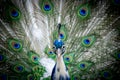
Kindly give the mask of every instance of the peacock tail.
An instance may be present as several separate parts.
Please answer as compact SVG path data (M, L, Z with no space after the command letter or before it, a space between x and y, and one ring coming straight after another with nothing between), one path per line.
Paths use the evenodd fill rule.
M53 48L55 41L59 37L64 43L65 50L63 58L65 64L68 70L71 80L120 80L120 0L0 0L0 80L50 80L53 68L57 59L56 55ZM58 33L58 25L62 25Z

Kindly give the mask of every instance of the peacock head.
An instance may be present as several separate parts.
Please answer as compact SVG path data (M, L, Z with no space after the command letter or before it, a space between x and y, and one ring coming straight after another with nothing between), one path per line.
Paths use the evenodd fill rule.
M63 41L59 39L58 41L58 39L54 41L53 52L54 50L54 52L58 57L63 55L65 51L65 46Z

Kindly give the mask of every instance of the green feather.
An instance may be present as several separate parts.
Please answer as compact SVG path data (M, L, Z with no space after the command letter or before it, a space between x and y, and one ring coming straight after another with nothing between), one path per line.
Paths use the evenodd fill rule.
M6 2L3 1L3 3L1 3L2 8L1 6L2 12L2 14L0 14L3 19L8 22L15 21L16 21L20 20L21 16L21 11L13 4L11 0L7 1L9 0L6 0Z
M67 65L73 62L74 57L74 53L66 53L64 56L64 61L66 65L67 63Z
M58 31L56 29L53 33L53 40L57 39L58 37L59 36L61 40L66 41L68 36L68 32L66 27L64 26L66 25L62 25L60 31L60 35L58 35Z
M17 73L22 73L26 70L25 69L24 65L20 64L16 64L15 66L14 64L13 70Z
M34 76L38 77L42 77L43 75L46 71L44 67L40 65L37 65L32 68L32 69L34 73Z
M113 57L117 60L120 60L120 50L116 50L112 53L114 53Z
M9 7L6 13L7 17L8 15L9 20L16 21L20 19L21 15L21 13L17 8L13 7Z
M49 57L53 59L55 59L55 54L52 49L51 50L48 46L44 49L46 50L44 51L48 56Z
M101 76L106 79L111 79L112 77L112 73L108 70L103 70L105 71L101 71Z
M80 79L80 75L79 74L75 74L71 76L71 80L79 80Z
M77 65L79 70L83 71L87 71L92 67L93 63L89 61L82 61L77 64L79 65Z
M96 39L95 40L95 36L84 36L86 37L82 37L81 44L83 47L89 47L93 45Z
M8 42L8 46L11 51L17 52L21 52L23 48L23 44L22 41L21 41L17 39L8 39L7 42Z
M33 74L29 74L28 76L27 74L27 80L35 80L35 78Z
M78 8L77 13L78 16L81 20L86 19L90 16L90 6L89 8L88 4L82 4L84 5L80 5Z
M53 4L51 0L43 0L41 1L40 2L40 6L42 11L46 14L52 14L52 13L54 9L54 8Z
M2 54L0 54L0 63L2 63L6 61L6 56Z
M39 62L40 58L38 54L33 51L29 51L27 54L31 62L35 64L39 64Z

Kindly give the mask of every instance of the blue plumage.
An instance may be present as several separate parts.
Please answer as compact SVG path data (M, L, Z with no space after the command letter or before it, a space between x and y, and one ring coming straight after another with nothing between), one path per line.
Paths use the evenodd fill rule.
M62 40L56 40L55 39L54 44L56 48L56 49L61 48L64 44Z

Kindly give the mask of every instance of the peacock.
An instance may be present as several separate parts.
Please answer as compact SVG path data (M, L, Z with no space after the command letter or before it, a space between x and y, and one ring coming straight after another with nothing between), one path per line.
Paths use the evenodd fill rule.
M0 80L120 80L120 0L0 0Z

